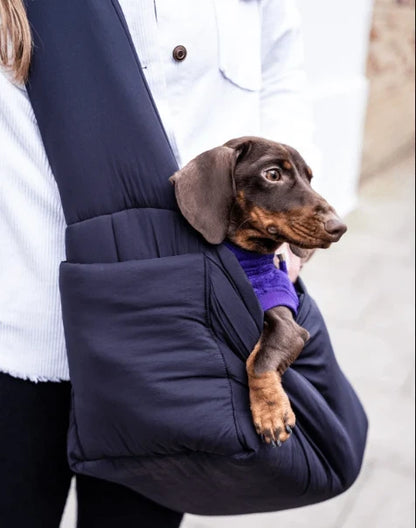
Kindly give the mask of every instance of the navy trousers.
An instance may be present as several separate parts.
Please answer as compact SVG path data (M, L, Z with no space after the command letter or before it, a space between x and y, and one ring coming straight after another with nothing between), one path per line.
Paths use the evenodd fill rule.
M15 378L0 372L0 526L10 528L58 528L65 504L72 476L66 457L66 440L69 418L71 386L69 382L48 382L36 383ZM78 528L111 528L115 527L132 528L176 528L180 525L182 514L168 509L123 486L87 476L76 475L76 483L78 506Z

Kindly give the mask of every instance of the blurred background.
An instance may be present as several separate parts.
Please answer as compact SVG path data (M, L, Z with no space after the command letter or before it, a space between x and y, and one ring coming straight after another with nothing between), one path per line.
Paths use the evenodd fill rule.
M304 268L302 275L325 316L338 360L363 402L370 421L369 438L362 472L353 487L341 496L321 504L284 512L244 516L211 518L187 515L182 528L358 528L409 528L414 526L414 194L414 84L415 0L352 0L337 2L330 0L298 0L304 27L307 70L316 123L316 143L322 153L322 166L314 184L346 219L349 230L341 242L328 251L318 252ZM74 493L70 494L61 528L73 528L75 515Z

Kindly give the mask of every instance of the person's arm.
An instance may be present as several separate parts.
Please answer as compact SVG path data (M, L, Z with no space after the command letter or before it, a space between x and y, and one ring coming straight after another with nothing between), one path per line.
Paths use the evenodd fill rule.
M306 86L307 81L304 66L304 51L300 16L294 0L261 0L262 60L262 84L260 98L260 127L261 135L273 140L290 145L300 152L302 156L311 167L313 171L319 171L319 152L314 144L313 137L314 128L311 104L307 97Z
M290 145L299 151L314 172L318 172L320 164L320 155L313 139L314 128L311 104L307 97L307 81L304 66L304 47L300 16L294 0L261 0L262 47L262 84L260 100L260 123L262 136ZM285 253L287 259L289 275L293 283L297 279L304 261L291 252L289 246L285 245L281 250Z

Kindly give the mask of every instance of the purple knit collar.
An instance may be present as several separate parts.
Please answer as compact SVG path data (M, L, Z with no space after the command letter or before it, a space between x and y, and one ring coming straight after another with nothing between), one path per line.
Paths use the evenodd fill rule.
M225 242L226 247L233 252L246 274L264 311L277 306L285 306L292 310L296 316L299 304L298 295L286 272L276 267L274 263L274 254L261 254L243 249L228 241Z
M256 269L273 266L274 268L274 254L262 254L244 249L240 247L229 241L226 241L225 244L235 255L240 263L244 263L244 268L251 269L251 268Z

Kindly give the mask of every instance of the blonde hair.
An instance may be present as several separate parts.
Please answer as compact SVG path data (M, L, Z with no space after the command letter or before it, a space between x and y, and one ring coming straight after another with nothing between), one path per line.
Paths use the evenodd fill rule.
M12 72L14 80L19 83L23 83L27 80L32 50L32 40L30 28L25 9L22 0L0 0L0 64L8 69Z

